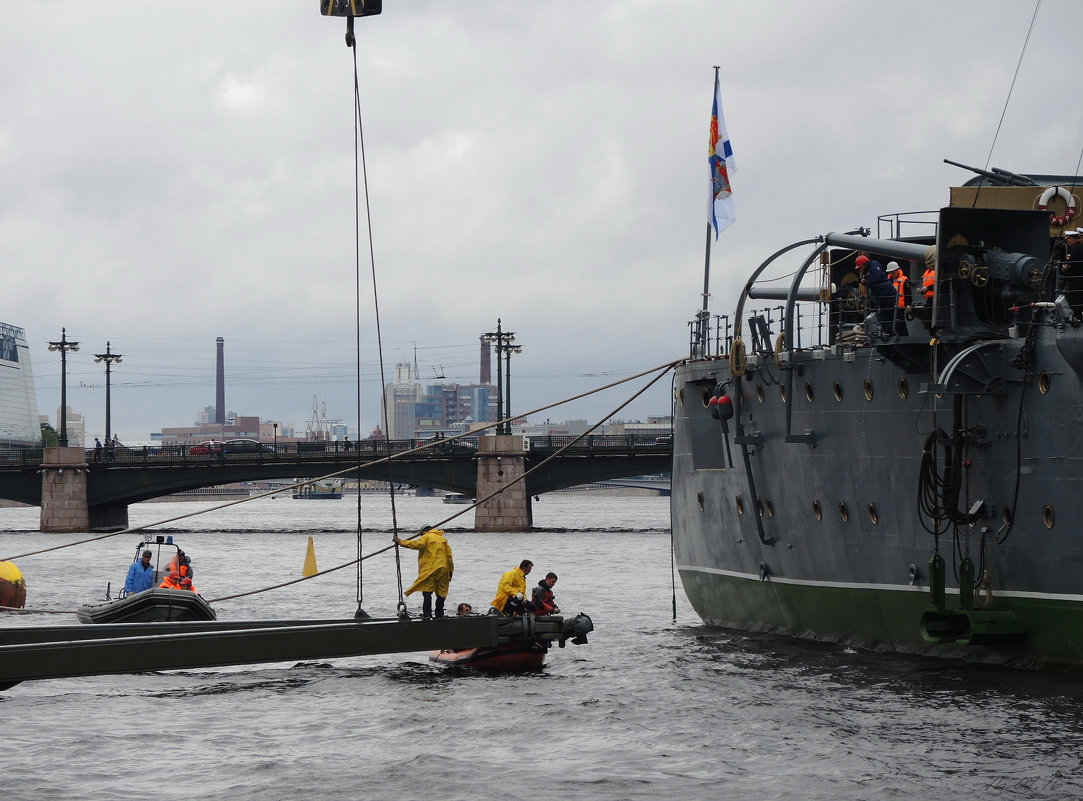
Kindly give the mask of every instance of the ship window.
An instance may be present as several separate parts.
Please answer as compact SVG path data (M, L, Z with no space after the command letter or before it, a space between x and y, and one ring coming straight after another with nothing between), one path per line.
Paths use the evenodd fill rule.
M1039 376L1038 386L1041 393L1046 394L1049 392L1051 383L1051 377L1048 372L1042 370Z
M814 499L812 503L812 509L814 515L817 520L822 520L822 509L819 501Z
M848 522L849 518L849 513L848 508L845 502L839 502L839 511L843 522Z
M900 377L898 380L898 389L899 397L904 400L908 398L908 384L905 377Z
M871 401L874 396L873 386L871 380L865 378L864 385L864 393L867 400Z
M739 515L744 515L744 507L742 498L739 494L735 498L735 503L737 511Z
M710 400L712 396L710 388L704 387L701 393L701 402L705 408L709 408L710 404Z
M779 386L780 392L780 396L783 403L787 402L786 386L785 382L780 382Z
M704 496L702 492L697 492L697 500L700 511L704 511Z
M762 518L764 514L764 509L762 501L760 499L756 499L756 508L758 516Z
M1012 510L1006 505L1002 507L1002 520L1005 525L1011 525L1013 517Z
M1054 516L1053 509L1047 504L1042 507L1042 517L1044 525L1049 529L1053 528L1054 522Z
M834 394L836 401L841 402L843 398L843 390L841 385L839 381L835 381L833 386Z
M878 513L876 507L872 502L867 505L867 509L868 515L870 520L874 525L878 523Z
M769 498L767 498L764 500L766 511L768 516L773 518L774 514L773 504Z
M806 397L810 404L814 402L814 391L812 386L810 382L806 382L805 387L805 391Z
M764 403L765 397L763 387L761 384L757 384L756 389L756 393L757 399L760 403Z

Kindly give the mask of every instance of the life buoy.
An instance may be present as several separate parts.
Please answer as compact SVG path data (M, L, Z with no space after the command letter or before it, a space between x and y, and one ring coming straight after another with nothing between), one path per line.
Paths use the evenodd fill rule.
M1077 210L1075 197L1064 186L1050 186L1043 191L1038 200L1037 210L1047 211L1049 202L1055 195L1060 197L1065 203L1067 207L1066 213L1061 216L1054 216L1050 212L1050 221L1052 226L1060 227L1065 225L1076 216Z

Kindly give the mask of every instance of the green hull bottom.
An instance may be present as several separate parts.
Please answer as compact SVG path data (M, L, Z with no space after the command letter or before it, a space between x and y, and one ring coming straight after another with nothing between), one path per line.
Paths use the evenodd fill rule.
M927 590L816 585L728 575L685 567L679 570L684 589L694 609L707 625L749 631L765 632L838 643L875 651L906 653L1022 667L1054 666L1083 667L1083 603L1047 598L996 597L969 616L959 613L959 597L949 591L947 601L948 619L973 623L973 631L961 624L957 631L936 615ZM939 618L923 632L923 615L931 617Z

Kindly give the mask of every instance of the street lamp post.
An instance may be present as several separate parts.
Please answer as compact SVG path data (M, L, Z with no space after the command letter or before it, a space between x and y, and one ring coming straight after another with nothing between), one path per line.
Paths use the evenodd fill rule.
M274 435L274 442L273 451L276 456L277 454L277 433L278 425L277 421L272 423Z
M512 353L521 353L523 348L519 345L513 345L507 344L505 348L506 367L505 372L506 389L504 394L505 398L507 423L505 433L511 434L511 421L512 417L511 408L511 373L510 362Z
M112 353L110 349L110 342L107 341L107 346L105 354L95 354L95 363L105 362L106 368L106 382L105 433L107 448L111 448L112 444L111 431L111 414L110 385L111 363L122 363L122 355L118 354Z
M514 332L508 332L502 331L500 318L495 332L489 332L483 335L483 339L487 342L496 342L497 384L497 414L498 420L504 420L508 415L504 413L506 409L510 411L510 405L506 403L503 391L504 384L501 355L511 347L510 343L515 340ZM510 423L501 423L496 430L496 434L510 434Z
M60 447L68 447L66 424L66 355L68 351L77 352L79 348L79 342L66 340L66 328L62 328L62 337L60 341L51 341L48 346L50 351L60 351L62 363L61 405L60 428L58 443Z

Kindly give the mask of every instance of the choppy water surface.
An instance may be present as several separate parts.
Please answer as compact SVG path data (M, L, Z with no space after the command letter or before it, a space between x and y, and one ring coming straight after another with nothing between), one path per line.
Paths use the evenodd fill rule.
M247 799L559 798L616 799L656 797L790 799L952 798L979 792L983 798L1063 799L1083 796L1082 678L973 667L860 653L840 647L706 629L677 590L677 624L673 623L667 499L549 495L534 506L538 533L492 535L467 532L472 515L448 525L457 567L449 601L488 606L500 574L524 558L560 575L556 597L565 612L586 611L596 623L590 644L552 651L541 673L491 677L431 666L422 654L25 683L1 694L0 785L4 799L139 798L164 794L163 782L175 777L185 797ZM199 589L209 599L299 576L308 536L313 536L320 569L347 561L356 553L356 507L350 497L341 501L263 500L164 526L193 555ZM28 607L70 609L121 582L139 537L126 536L17 561L28 580ZM351 616L356 606L355 572L351 567L312 582L217 605L220 618ZM37 510L0 509L0 558L75 537L37 534ZM389 554L365 562L365 608L374 616L392 615L397 597L394 560ZM401 498L397 508L399 525L410 530L458 511L433 499ZM364 498L365 552L388 542L391 516L386 497ZM165 502L131 507L132 525L185 514L200 506ZM35 614L0 618L0 625L51 625L74 622L69 616ZM414 554L404 554L404 579L414 578Z

